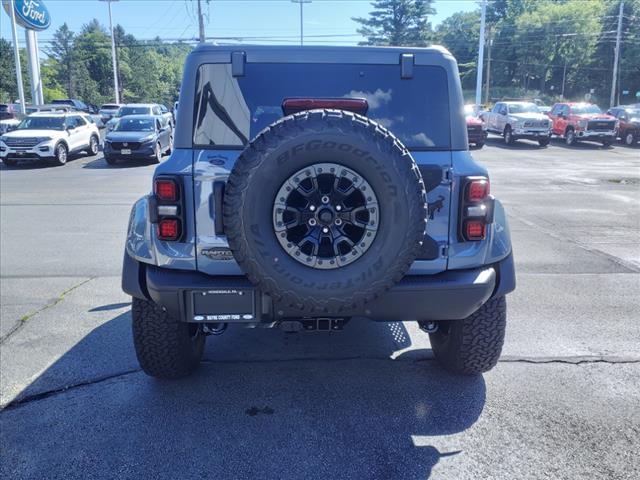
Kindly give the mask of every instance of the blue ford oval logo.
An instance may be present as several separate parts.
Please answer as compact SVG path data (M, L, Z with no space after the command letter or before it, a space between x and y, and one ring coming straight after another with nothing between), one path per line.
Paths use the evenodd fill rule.
M13 2L3 2L5 10L10 14L11 3L13 3L15 7L16 22L25 28L35 30L43 30L48 29L51 23L51 18L48 10L42 0L13 0Z

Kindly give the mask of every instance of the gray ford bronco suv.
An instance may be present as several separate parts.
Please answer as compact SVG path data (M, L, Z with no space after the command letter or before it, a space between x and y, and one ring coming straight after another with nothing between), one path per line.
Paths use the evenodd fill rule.
M133 336L138 359L145 373L160 378L181 378L198 368L207 335L221 334L228 325L279 326L288 330L340 330L351 317L365 317L375 321L417 321L430 338L435 357L446 369L463 374L478 374L494 367L502 350L506 321L505 295L515 289L515 272L506 217L502 204L490 195L488 172L469 155L457 61L443 48L204 46L197 47L186 60L172 155L155 169L152 192L135 203L129 221L122 280L123 290L132 296Z

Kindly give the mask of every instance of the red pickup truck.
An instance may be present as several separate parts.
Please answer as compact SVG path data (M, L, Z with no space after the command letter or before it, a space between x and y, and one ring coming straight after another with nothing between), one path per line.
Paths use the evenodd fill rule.
M565 103L556 103L548 114L552 121L552 134L564 138L567 145L574 145L581 140L596 141L601 143L606 147L610 146L616 140L616 118L610 115L603 113L597 105L585 103L576 103L569 102Z

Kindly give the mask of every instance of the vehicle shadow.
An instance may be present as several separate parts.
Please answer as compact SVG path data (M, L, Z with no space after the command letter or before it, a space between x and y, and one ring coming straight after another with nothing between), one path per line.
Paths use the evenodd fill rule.
M0 160L0 171L11 170L32 170L54 168L64 168L64 165L56 165L47 160L30 159L20 160L16 166L9 166ZM70 163L74 161L85 157L86 155L82 153L73 153L68 156L67 163Z
M121 160L117 161L114 165L109 165L106 161L103 156L102 156L85 164L82 168L89 169L123 169L130 168L143 167L148 166L153 164L152 160Z
M492 136L491 135L487 137L485 145L507 150L537 150L544 149L547 147L542 147L536 142L531 141L527 140L518 140L512 145L507 145L502 137Z
M582 150L589 150L598 149L606 151L611 150L618 146L616 143L610 146L604 146L600 143L588 141L579 141L573 145L569 146L566 143L562 138L557 137L553 137L551 143L555 147L559 147L564 149L577 151Z
M130 311L95 328L25 388L14 403L1 412L3 453L0 472L4 478L20 478L26 471L31 478L62 478L93 477L166 478L427 478L437 463L462 452L456 446L438 445L438 437L464 432L478 420L486 400L484 377L453 376L432 362L429 348L419 348L390 359L398 352L413 346L410 334L402 323L374 323L356 318L342 332L289 334L276 330L230 328L222 337L210 337L203 364L193 376L179 381L159 381L140 373L134 358L130 327Z

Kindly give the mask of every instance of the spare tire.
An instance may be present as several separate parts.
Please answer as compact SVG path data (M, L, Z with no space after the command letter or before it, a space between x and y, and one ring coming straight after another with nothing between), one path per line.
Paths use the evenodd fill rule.
M338 314L346 309L357 308L376 297L402 278L420 252L426 225L427 207L425 190L419 170L409 152L395 136L379 124L365 117L341 110L311 110L284 117L261 132L246 148L238 158L228 180L224 200L224 228L234 257L251 282L278 302L303 313Z

